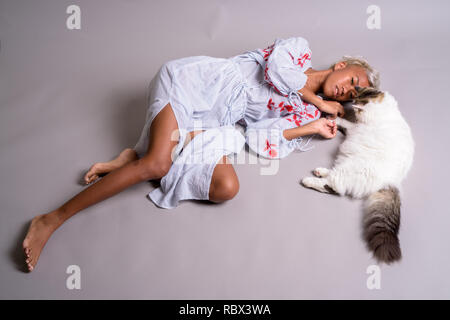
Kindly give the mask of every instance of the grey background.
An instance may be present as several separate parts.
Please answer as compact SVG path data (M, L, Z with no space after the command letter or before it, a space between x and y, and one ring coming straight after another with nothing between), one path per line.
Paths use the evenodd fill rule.
M0 185L0 298L51 299L101 298L174 299L309 299L450 298L450 258L448 194L448 123L450 114L447 102L450 48L448 44L450 2L444 1L241 1L2 1L0 5ZM16 263L24 233L32 216L55 209L85 187L77 183L94 162L111 160L124 148L134 146L144 125L146 87L161 64L172 59L196 55L227 57L271 44L276 37L303 36L311 43L313 68L324 69L344 54L363 54L382 74L382 88L395 96L416 140L416 154L413 167L403 185L400 239L404 257L400 264L381 266L381 290L367 290L367 267L375 263L360 237L361 201L323 194L301 187L298 182L316 166L330 166L335 152L343 137L340 133L334 140L314 141L314 151L293 154L281 161L278 173L270 176L260 175L261 164L236 164L235 168L240 180L240 193L232 200L219 206L188 200L173 210L158 209L145 195L154 187L148 182L139 184L76 215L53 234L43 251L36 270L26 275ZM81 290L66 290L66 268L73 263L81 267ZM68 30L66 9L71 3L81 6L81 30ZM368 30L366 8L372 4L381 7L381 30Z

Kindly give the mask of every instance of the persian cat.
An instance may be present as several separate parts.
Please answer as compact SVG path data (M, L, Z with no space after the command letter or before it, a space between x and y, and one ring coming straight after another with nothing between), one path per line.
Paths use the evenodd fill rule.
M351 122L345 119L337 117L336 122L339 129L344 131L346 136L344 142L340 145L337 157L332 168L316 168L313 172L316 177L305 177L300 182L306 187L315 189L321 192L348 195L357 199L364 199L363 236L368 248L379 262L391 263L402 258L398 235L400 224L400 185L411 167L414 153L414 143L410 128L398 109L398 104L394 97L387 91L382 92L370 87L357 87L357 95L352 105L357 122Z

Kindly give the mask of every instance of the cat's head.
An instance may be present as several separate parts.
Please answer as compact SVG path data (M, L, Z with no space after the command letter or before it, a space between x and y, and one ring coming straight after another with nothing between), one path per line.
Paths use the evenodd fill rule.
M378 113L384 108L388 107L393 104L391 102L396 100L386 91L384 92L371 87L360 87L356 86L357 95L353 100L352 105L356 118L358 122L365 122L369 120Z

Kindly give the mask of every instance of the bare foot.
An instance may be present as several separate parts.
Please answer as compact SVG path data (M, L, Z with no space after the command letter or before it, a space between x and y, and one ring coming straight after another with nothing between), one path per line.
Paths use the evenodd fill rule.
M110 172L123 166L131 161L136 160L137 156L134 150L130 148L126 148L128 149L123 150L117 158L111 161L107 162L99 162L92 165L88 172L84 175L84 180L87 185L97 180L101 174L106 174Z
M99 178L101 174L105 173L109 173L116 168L109 162L98 162L91 166L89 170L85 175L84 178L85 184L89 184L95 181Z
M58 226L58 224L55 219L54 215L48 214L39 215L32 219L28 232L23 242L23 246L24 252L26 256L26 261L28 268L30 272L35 268L41 252L44 246L51 235Z

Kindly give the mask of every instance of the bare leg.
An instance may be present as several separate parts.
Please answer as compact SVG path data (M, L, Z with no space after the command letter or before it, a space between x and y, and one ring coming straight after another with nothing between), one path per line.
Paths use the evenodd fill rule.
M218 162L215 167L213 173L209 193L209 201L216 203L220 203L224 201L232 199L239 191L239 181L236 173L232 165L227 156L223 156ZM196 135L204 131L200 130L198 131L193 131L189 132L189 141Z
M30 271L34 269L44 246L52 233L68 219L72 216L84 209L110 197L116 194L130 186L142 181L160 178L166 174L172 165L171 152L178 142L171 140L171 135L173 131L178 129L176 119L170 104L167 104L154 119L150 128L150 139L148 149L146 155L140 159L134 160L112 171L104 177L85 189L55 210L48 213L36 216L32 221L27 234L23 242L24 251L27 256L26 262Z
M210 187L209 196L210 201L217 203L232 199L239 191L239 181L236 173L234 169L227 156L223 156L223 158L219 162L214 169Z

